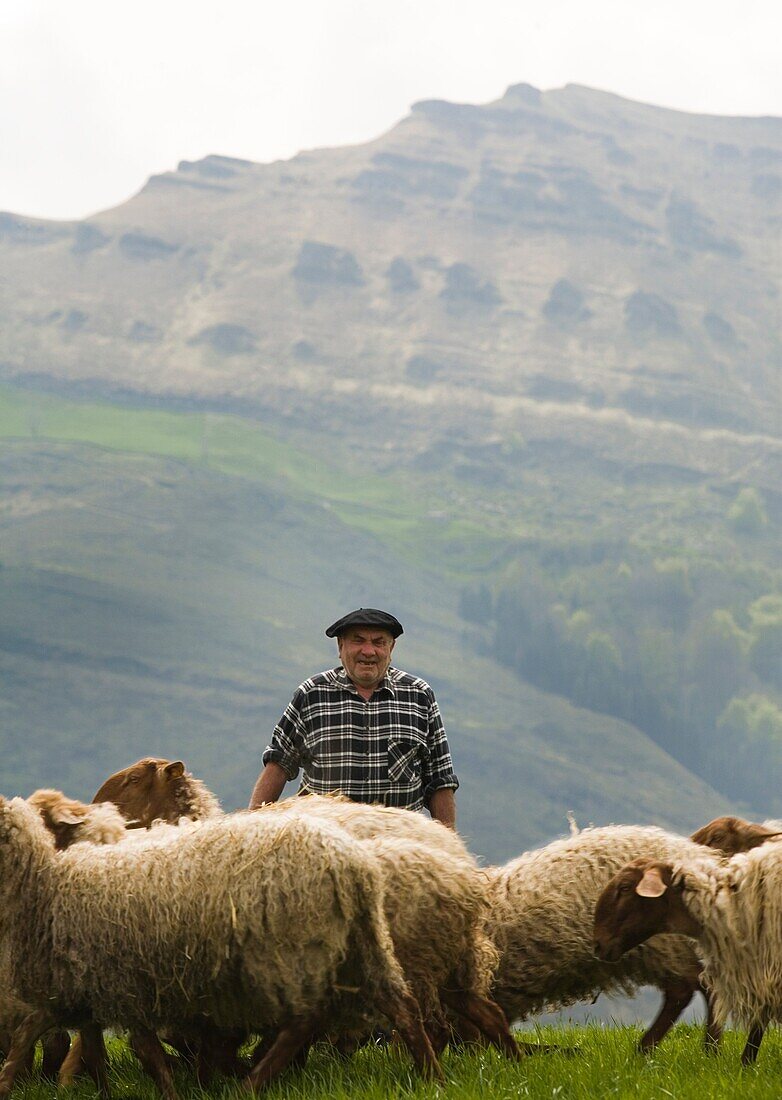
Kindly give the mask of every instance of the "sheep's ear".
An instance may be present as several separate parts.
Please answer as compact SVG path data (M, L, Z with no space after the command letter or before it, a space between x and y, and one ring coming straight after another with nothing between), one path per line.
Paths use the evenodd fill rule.
M768 840L782 835L779 831L774 831L763 825L752 823L746 823L741 830L741 834L744 845L746 849L750 849L759 846Z
M655 867L651 867L646 870L636 887L636 892L639 896L652 898L659 897L666 891L667 887L662 878L659 868Z
M185 773L185 764L181 761L177 760L169 763L164 767L164 772L169 779L179 778Z

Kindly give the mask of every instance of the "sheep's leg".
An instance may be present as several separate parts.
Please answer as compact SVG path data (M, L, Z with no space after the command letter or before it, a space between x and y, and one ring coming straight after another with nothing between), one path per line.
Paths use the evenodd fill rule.
M251 1068L257 1066L264 1058L276 1041L277 1033L270 1033L258 1041L250 1056ZM311 1045L314 1040L314 1034L296 1054L290 1063L290 1067L298 1069L305 1066ZM343 1051L334 1046L334 1050L342 1056ZM351 1053L361 1045L359 1041L350 1052Z
M714 1004L712 995L703 986L699 986L700 990L704 997L706 1004L707 1011L706 1024L704 1035L704 1046L706 1051L710 1053L717 1051L722 1035L722 1026L716 1019Z
M257 1092L264 1088L294 1062L302 1050L306 1051L318 1032L321 1020L310 1017L292 1021L281 1029L260 1061L253 1067L243 1083L245 1088L249 1091Z
M58 1087L65 1087L73 1085L75 1078L83 1069L83 1047L81 1033L79 1032L75 1036L68 1052L60 1067L57 1079Z
M265 1056L271 1048L276 1037L276 1033L265 1033L257 1042L250 1055L251 1068L257 1065Z
M69 1053L71 1040L68 1032L62 1029L57 1029L44 1037L43 1042L42 1076L52 1080L56 1079L60 1068Z
M444 1083L445 1079L438 1060L433 1050L422 1021L420 1008L416 999L411 993L389 992L387 1000L379 998L377 1002L378 1009L387 1016L401 1036L422 1076L436 1080Z
M54 1024L51 1016L44 1010L38 1010L29 1014L15 1030L12 1035L10 1047L0 1075L0 1097L6 1097L10 1092L17 1074L24 1065L27 1058L35 1043Z
M149 1029L134 1029L130 1036L130 1044L144 1070L156 1083L165 1100L178 1100L170 1064L155 1032Z
M448 1040L453 1048L460 1048L466 1046L487 1046L488 1042L485 1036L475 1024L463 1017L453 1014L449 1021L451 1034Z
M24 1057L21 1061L17 1073L17 1077L21 1079L31 1077L33 1072L35 1053L35 1044L32 1044Z
M522 1051L513 1037L503 1012L496 1002L477 994L464 991L452 992L444 991L441 996L445 1004L476 1027L488 1040L490 1044L495 1046L509 1058L518 1061L522 1056Z
M765 1031L765 1025L756 1024L751 1028L741 1058L741 1062L744 1067L752 1064L756 1061Z
M238 1076L248 1068L239 1057L239 1048L246 1037L246 1031L222 1032L211 1026L207 1026L202 1031L199 1039L196 1069L199 1084L204 1087L210 1082L215 1072L230 1076Z
M83 1026L80 1031L82 1055L84 1066L96 1085L100 1096L104 1100L108 1100L110 1093L106 1068L106 1052L102 1029L98 1024L90 1023Z
M687 984L674 984L663 989L663 1003L657 1016L649 1028L639 1041L638 1050L642 1053L647 1053L654 1049L667 1033L694 996L697 987Z
M435 1055L439 1058L442 1053L450 1041L452 1036L451 1030L442 1019L436 1019L430 1016L425 1022L425 1030Z

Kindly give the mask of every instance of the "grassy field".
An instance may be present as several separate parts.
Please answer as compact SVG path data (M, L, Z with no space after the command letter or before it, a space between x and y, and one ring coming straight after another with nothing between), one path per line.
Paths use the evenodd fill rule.
M720 1054L708 1056L701 1047L702 1028L683 1024L674 1030L657 1053L645 1059L633 1050L639 1032L630 1028L545 1028L523 1034L529 1040L561 1045L561 1051L531 1056L518 1065L510 1064L494 1052L446 1053L441 1061L448 1082L443 1086L422 1084L412 1073L408 1058L395 1050L366 1049L347 1061L337 1060L324 1046L311 1051L305 1070L292 1071L266 1092L269 1100L313 1100L324 1096L338 1100L379 1100L390 1097L510 1100L517 1097L592 1100L599 1097L674 1098L681 1100L739 1097L748 1100L776 1100L782 1092L782 1042L776 1032L767 1036L757 1067L743 1070L738 1063L744 1035L728 1031ZM112 1090L119 1100L155 1100L156 1094L122 1041L111 1044ZM223 1079L207 1091L199 1090L193 1078L181 1074L177 1083L181 1096L232 1100L247 1095L236 1084ZM22 1100L46 1100L54 1094L54 1087L32 1082L18 1086L14 1093ZM86 1082L68 1092L76 1100L88 1100L95 1092Z
M497 449L469 448L420 465L409 455L358 454L345 440L295 432L289 435L249 418L212 412L174 410L67 397L0 384L0 442L10 445L28 443L83 446L120 455L168 460L252 484L272 486L287 499L326 508L348 528L377 538L402 559L421 566L435 556L442 572L456 582L477 572L491 574L526 546L534 547L545 556L547 549L625 540L647 552L723 562L737 557L738 547L725 522L726 510L737 489L719 485L719 479L695 479L693 486L666 479L636 484L632 476L625 485L615 470L564 455L552 464L527 451L523 442ZM775 561L776 545L773 526L742 549L768 564Z
M366 465L334 450L327 461L321 457L322 450L286 441L251 419L214 413L171 411L93 401L70 400L57 395L28 391L0 384L0 441L83 445L117 453L167 459L261 485L274 485L286 498L327 507L348 527L381 538L399 553L412 559L429 557L433 547L451 551L440 558L458 570L493 559L508 537L507 523L501 531L487 532L484 516L470 519L443 513L427 479L408 474L404 480L372 472Z

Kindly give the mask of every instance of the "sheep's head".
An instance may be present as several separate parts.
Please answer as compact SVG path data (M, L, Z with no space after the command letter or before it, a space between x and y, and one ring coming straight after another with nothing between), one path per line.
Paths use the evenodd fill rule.
M132 765L114 774L105 781L94 797L95 802L105 801L114 803L127 820L141 827L147 827L157 820L175 823L183 815L189 778L182 761L171 761L159 758L143 758Z
M47 829L54 838L56 849L62 850L68 847L77 840L89 809L87 805L68 798L60 791L48 789L39 789L26 800L40 815Z
M112 803L87 804L68 798L58 790L40 789L27 798L28 804L38 812L46 828L54 839L56 849L63 850L78 842L85 841L95 844L112 844L124 839L127 824L121 812Z
M682 900L683 881L681 874L675 874L672 864L645 859L638 859L624 867L605 887L596 905L594 928L594 955L604 961L615 962L628 951L644 942L653 935L664 932L679 932L689 936L697 935L700 929L684 907Z
M691 839L695 842L717 850L729 856L748 851L773 838L782 836L780 832L761 824L749 822L738 817L728 815L716 818L693 834Z

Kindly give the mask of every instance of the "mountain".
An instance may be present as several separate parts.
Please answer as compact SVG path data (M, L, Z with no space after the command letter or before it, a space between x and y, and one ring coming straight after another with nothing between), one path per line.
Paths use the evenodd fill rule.
M138 196L119 207L80 223L49 223L1 216L2 269L14 275L3 284L1 360L7 377L38 373L152 393L231 399L283 416L292 404L327 431L331 403L384 409L386 443L399 419L419 429L412 438L422 446L432 404L448 409L445 426L546 435L559 412L611 450L653 419L663 448L677 447L677 430L729 429L728 446L747 433L779 436L779 235L782 210L782 120L696 116L634 103L574 85L544 93L520 84L486 107L426 101L379 140L362 146L302 153L290 161L259 165L213 156L151 179Z
M653 820L684 829L735 806L765 810L708 748L739 712L782 714L772 642L780 577L782 438L779 325L782 120L690 116L576 86L545 92L519 84L488 106L422 102L390 132L364 146L313 151L267 166L214 155L153 178L129 203L74 224L0 215L0 438L3 467L0 560L4 790L59 783L84 797L112 770L145 752L182 756L232 806L246 801L268 732L299 680L332 660L322 627L354 604L389 605L407 626L399 663L431 679L443 707L462 779L461 821L479 851L498 860L564 830L567 810L581 821ZM733 670L711 690L713 632L724 617ZM628 687L622 699L599 686L612 677Z

